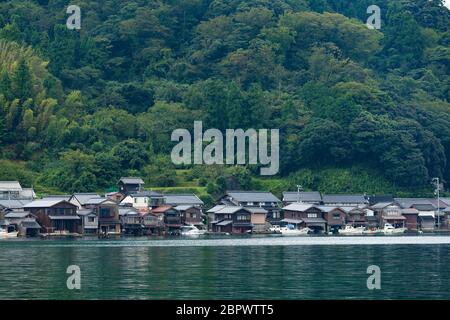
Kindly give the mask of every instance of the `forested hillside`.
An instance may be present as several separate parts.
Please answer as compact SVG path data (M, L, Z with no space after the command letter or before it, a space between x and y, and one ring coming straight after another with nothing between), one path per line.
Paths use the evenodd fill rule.
M169 136L175 128L192 128L194 120L202 120L205 128L280 128L280 175L272 179L279 186L289 188L300 182L307 188L330 192L418 192L430 187L430 179L435 176L450 181L450 11L438 0L376 0L382 12L381 30L371 30L366 26L367 10L373 0L106 0L98 1L80 0L76 3L81 9L81 30L70 30L66 27L68 0L9 0L0 2L0 143L0 179L18 179L41 190L67 192L109 189L120 176L139 175L150 185L155 187L182 186L185 181L193 181L213 195L227 188L272 188L270 181L254 179L259 171L257 167L195 167L175 168L170 159L170 152L174 145Z

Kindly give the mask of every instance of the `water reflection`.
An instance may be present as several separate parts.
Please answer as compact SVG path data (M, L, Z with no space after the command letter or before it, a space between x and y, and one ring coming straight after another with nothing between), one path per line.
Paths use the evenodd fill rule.
M127 241L119 241L123 246L100 246L100 241L54 241L0 242L0 299L232 299L425 299L450 299L450 277L448 272L450 244L434 245L302 245L188 246L141 246L127 245ZM82 289L71 291L66 288L67 268L71 264L80 265L82 276ZM368 265L378 265L381 269L382 290L370 291L366 286Z

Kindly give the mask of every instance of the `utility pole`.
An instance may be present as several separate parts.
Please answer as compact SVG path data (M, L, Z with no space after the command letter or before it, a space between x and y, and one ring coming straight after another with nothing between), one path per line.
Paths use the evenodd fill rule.
M297 202L300 203L301 203L301 198L300 193L302 189L303 191L303 189L302 185L297 185Z
M437 210L438 208L437 215L437 223L438 231L440 228L440 181L439 177L434 177L432 181L434 182L436 187L435 192L435 193L437 196Z

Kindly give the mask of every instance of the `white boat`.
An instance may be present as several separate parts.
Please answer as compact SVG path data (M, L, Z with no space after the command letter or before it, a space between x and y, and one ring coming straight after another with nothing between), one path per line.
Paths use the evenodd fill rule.
M407 228L396 228L392 225L388 223L387 222L384 226L383 230L385 234L401 234L407 231Z
M362 235L364 232L365 228L363 227L356 227L356 228L350 225L346 225L344 229L340 229L338 230L339 234L344 235Z
M189 225L185 226L182 226L180 231L182 236L190 236L203 235L207 232L206 230L202 230L193 225Z
M382 229L366 229L368 230L364 230L363 233L365 235L382 235L384 234L384 230Z
M284 227L276 226L270 228L270 231L277 232L275 233L280 233L284 236L295 236L306 235L313 230L307 227L300 229L295 228L295 226L293 225L288 225Z
M14 238L18 236L18 231L8 232L8 231L4 229L0 229L0 239L13 238Z

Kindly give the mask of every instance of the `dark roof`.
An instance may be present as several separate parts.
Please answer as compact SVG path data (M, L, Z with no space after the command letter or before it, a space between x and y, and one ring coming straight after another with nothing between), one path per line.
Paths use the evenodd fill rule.
M341 194L332 194L328 195L323 195L322 200L324 204L333 203L345 203L343 204L350 203L364 204L368 202L367 201L364 196L365 195L361 195Z
M300 198L301 202L314 202L319 203L322 201L322 197L320 193L317 191L313 191L309 192L300 192ZM299 194L296 192L283 192L283 201L286 202L297 202L299 198Z
M145 184L143 180L141 178L137 177L121 177L119 181L125 184Z
M388 202L390 203L394 202L394 197L391 195L373 195L368 197L369 203L371 205L373 205L379 203L384 203Z
M135 197L162 197L160 198L164 197L163 194L153 191L146 191L148 190L131 194L130 195L130 196Z
M433 211L437 208L434 205L430 203L431 204L414 204L412 207L420 211Z
M227 195L228 196L239 202L279 202L281 201L270 192L262 191L229 191L228 190Z
M412 208L413 206L420 205L432 205L434 208L434 206L430 200L425 198L395 198L395 202L402 208Z

